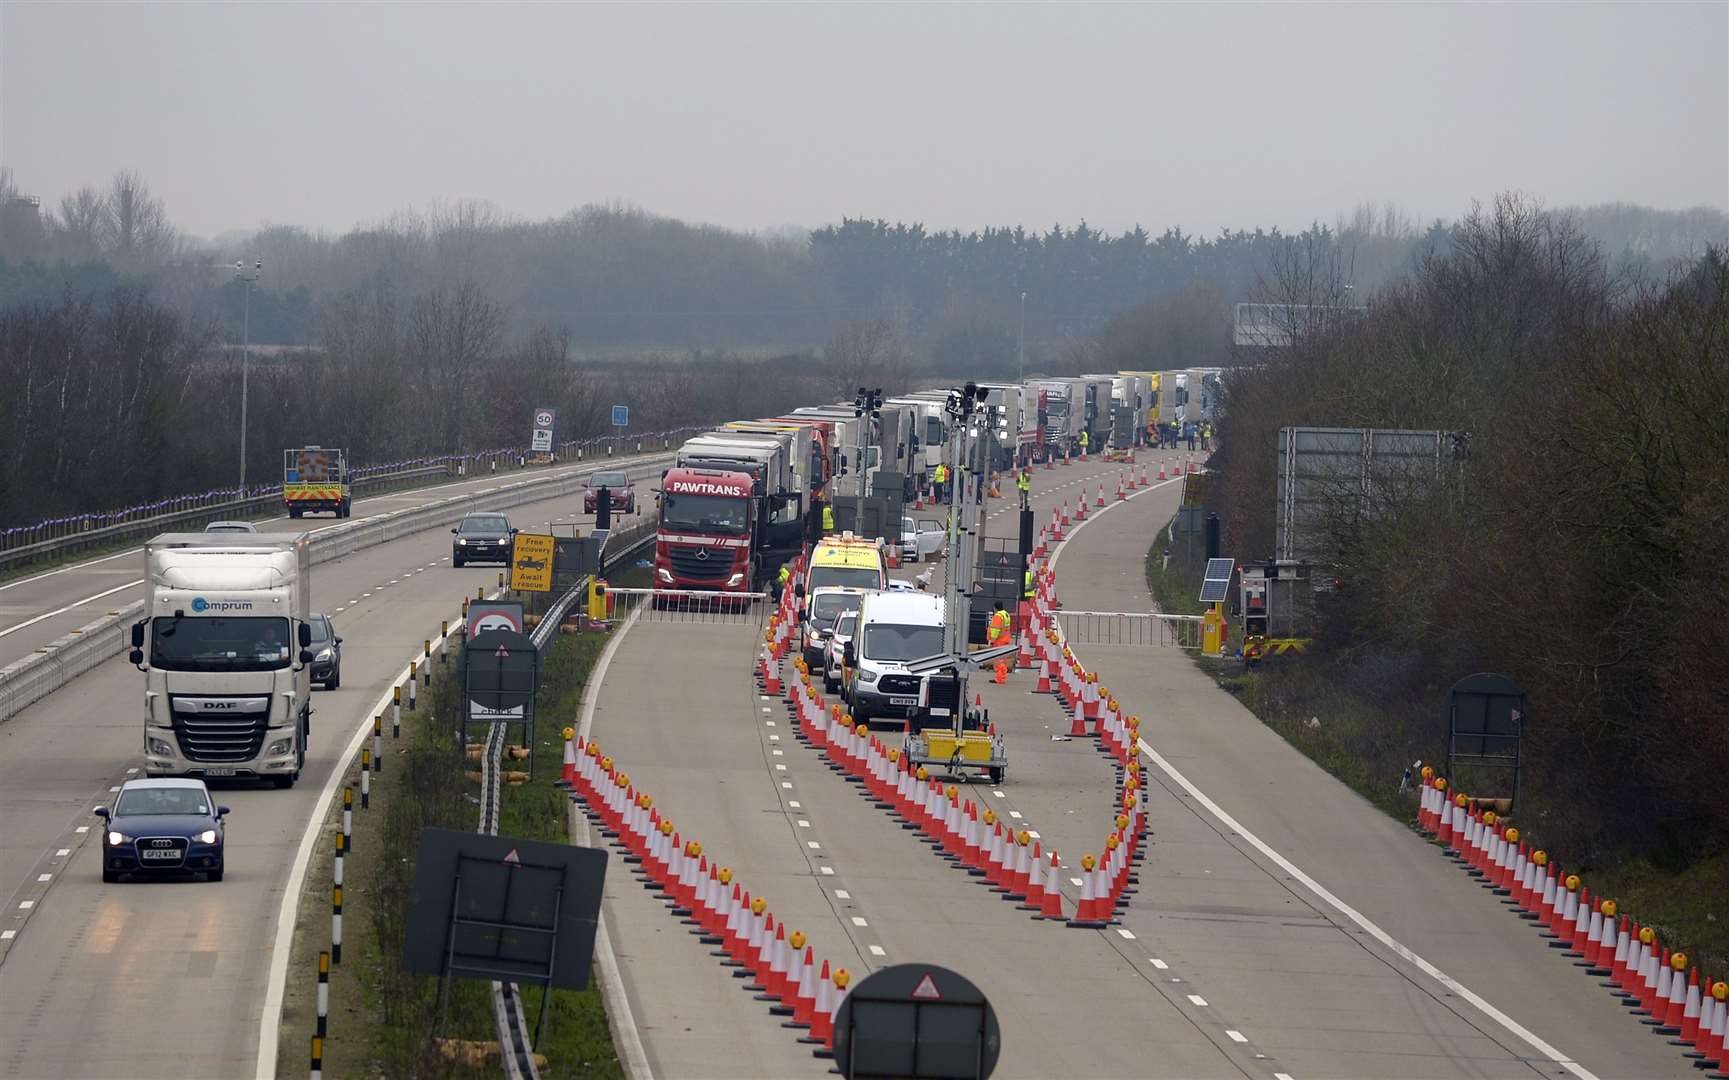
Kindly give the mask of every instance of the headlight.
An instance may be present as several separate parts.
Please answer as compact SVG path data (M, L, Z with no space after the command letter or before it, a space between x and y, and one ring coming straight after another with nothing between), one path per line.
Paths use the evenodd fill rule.
M272 742L269 746L266 752L266 756L274 756L288 753L292 746L292 739L282 739Z
M459 537L456 543L460 546L466 546L468 540Z
M210 829L197 834L196 838L198 842L205 844L212 844L216 843L218 835L215 829Z
M728 578L727 583L727 587L735 587L742 583L744 575L741 573L735 573Z
M863 683L868 684L874 684L878 678L878 673L863 669L858 670L858 680Z
M657 570L657 573L662 582L670 584L674 582L673 575L666 569L662 568Z
M152 737L147 737L147 752L152 755L163 757L169 757L173 756L172 748L166 741Z
M319 651L315 657L315 661L320 662L330 661L333 657L332 649L326 648Z
M110 830L107 834L107 843L111 846L119 846L129 842L130 838L118 831Z

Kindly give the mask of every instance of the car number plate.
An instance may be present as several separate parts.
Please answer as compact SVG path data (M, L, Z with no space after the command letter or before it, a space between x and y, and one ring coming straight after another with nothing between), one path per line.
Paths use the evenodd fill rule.
M144 860L178 860L181 856L181 852L176 849L146 849L139 851L140 858Z
M208 767L203 770L204 776L217 777L231 777L236 775L236 769L232 767Z
M889 704L896 706L913 706L917 705L918 699L915 697L890 697Z

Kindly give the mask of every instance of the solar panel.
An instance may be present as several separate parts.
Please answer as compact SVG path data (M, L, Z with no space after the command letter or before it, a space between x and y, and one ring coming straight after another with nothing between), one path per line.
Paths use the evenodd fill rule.
M1217 603L1225 601L1229 595L1230 582L1235 565L1234 558L1208 559L1202 589L1198 600L1203 603Z

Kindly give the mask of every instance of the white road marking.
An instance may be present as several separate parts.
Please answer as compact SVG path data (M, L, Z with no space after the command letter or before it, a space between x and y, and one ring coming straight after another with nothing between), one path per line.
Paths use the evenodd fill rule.
M807 842L807 848L814 850L820 850L820 843L814 841Z
M35 581L85 568L102 563L135 555L142 552L143 548L135 548L123 552L82 562L17 580L0 586L0 592Z
M1042 839L1039 832L1029 829L1027 832L1030 839Z
M1080 878L1072 877L1070 880L1075 887L1084 887L1084 881Z
M0 638L76 608L90 602L136 586L142 583L142 579L138 579L86 597L56 609L48 611L0 631Z
M69 848L61 848L56 851L56 857L65 857L69 855L72 850Z
M782 764L776 764L774 769L781 771L786 771L786 765Z
M31 910L35 905L36 901L32 900L25 900L20 902L19 907L22 910Z
M1149 961L1157 970L1168 970L1168 964L1161 959L1153 958Z
M88 833L90 827L87 825L77 827L75 831L80 834Z
M1005 793L1000 790L993 790L992 793L993 797L998 798L1006 798Z
M765 726L769 727L773 727L777 726L775 720L765 720Z
M4 931L0 931L0 940L4 940L9 941L16 937L17 930L6 930Z
M850 918L852 923L855 927L867 927L868 923L866 919L860 916L854 916Z
M111 786L108 790L112 793L118 792L120 790L120 786Z
M784 756L784 751L777 749L775 749L770 752L774 756Z
M787 789L791 789L793 785L788 781L782 781L781 784L782 788Z
M781 737L777 734L770 734L768 737L771 742L778 742Z
M128 775L132 775L138 773L138 767L129 767L126 771Z
M1011 810L1009 813L1010 817L1018 820L1023 818L1021 817L1023 816L1020 812Z
M1132 940L1136 938L1136 935L1131 931L1125 928L1118 928L1117 931L1121 937L1128 940Z
M819 872L823 875L833 875L835 872L832 867L824 866L819 868Z
M1206 1007L1208 1003L1204 998L1196 994L1189 994L1187 996L1191 1003L1199 1007Z
M850 892L838 889L834 891L837 899L844 900L851 900Z
M801 803L798 801L789 800L788 804L789 808L798 809L802 809Z
M881 945L874 945L867 946L872 955L880 957L886 956L886 951Z
M1231 1029L1227 1029L1225 1033L1232 1041L1239 1043L1248 1043L1247 1038L1239 1031Z
M811 823L807 820L799 819L796 823L799 828L811 828Z
M1274 1075L1274 1080L1294 1080L1290 1073L1276 1072Z

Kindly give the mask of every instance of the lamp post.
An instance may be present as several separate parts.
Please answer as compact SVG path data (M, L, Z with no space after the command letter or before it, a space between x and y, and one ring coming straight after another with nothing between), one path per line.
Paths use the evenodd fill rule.
M258 258L250 271L240 259L234 265L235 279L243 283L242 400L240 434L240 473L239 498L245 498L246 484L249 358L249 303L252 286L260 279L263 262Z

